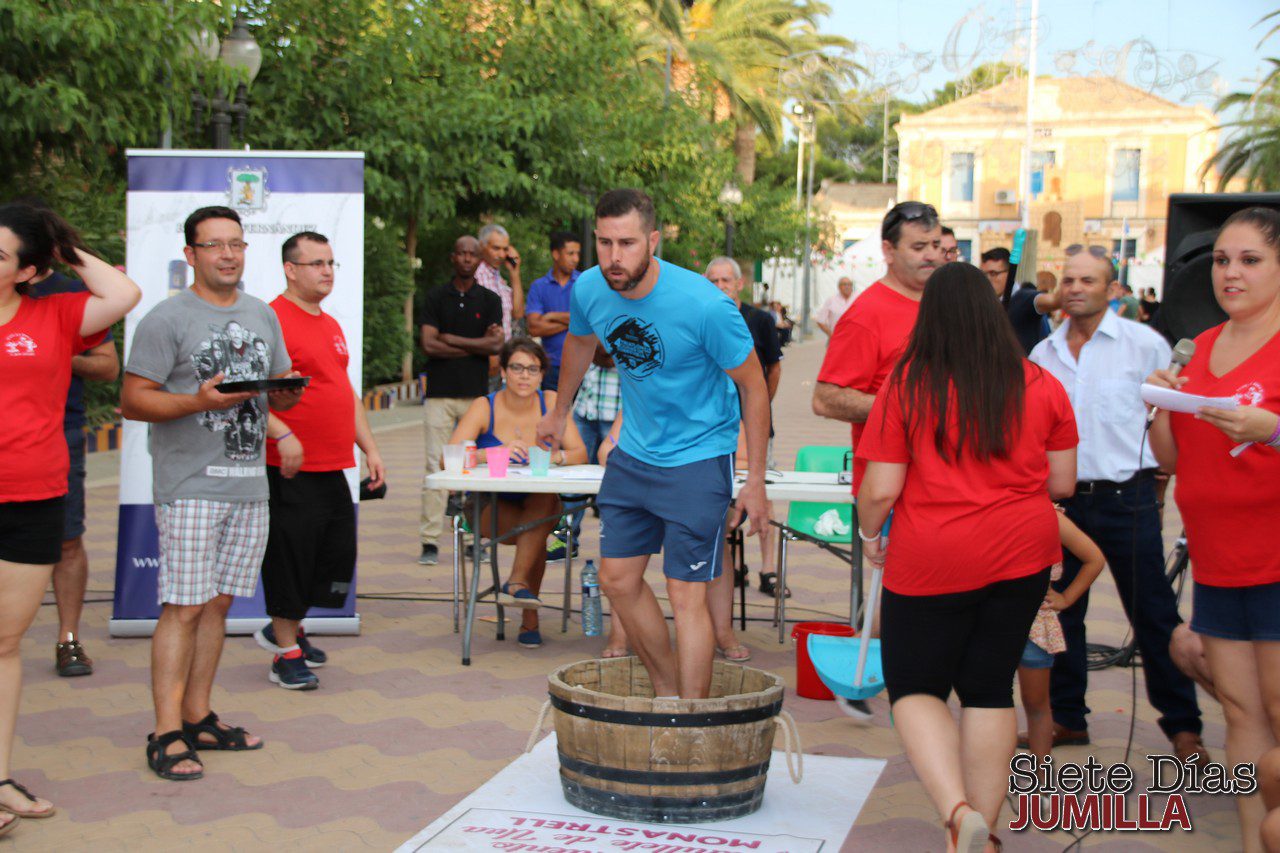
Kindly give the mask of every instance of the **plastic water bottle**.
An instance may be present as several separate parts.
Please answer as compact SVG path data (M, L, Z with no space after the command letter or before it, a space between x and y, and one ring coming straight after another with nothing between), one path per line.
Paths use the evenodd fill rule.
M592 637L601 635L602 627L602 605L598 574L596 566L593 560L587 560L581 574L582 588L582 622L584 635Z

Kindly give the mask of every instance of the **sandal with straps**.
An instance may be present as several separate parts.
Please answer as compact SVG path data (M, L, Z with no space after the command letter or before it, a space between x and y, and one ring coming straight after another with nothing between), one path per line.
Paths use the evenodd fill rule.
M184 773L174 771L173 767L186 759L202 765L190 741L181 730L173 730L158 736L154 733L148 734L146 751L148 766L160 778L171 781L185 781L203 778L203 769L194 772ZM187 747L185 751L170 755L165 751L169 745L182 740Z
M952 844L957 853L983 853L990 833L987 824L980 814L965 801L960 801L952 810L945 824ZM962 808L970 809L957 824L956 813Z
M994 846L996 853L1002 853L1003 847L1002 841L994 834L989 834L987 841Z
M53 816L56 812L56 807L51 805L47 810L36 810L20 811L11 807L0 804L0 810L20 818L37 819L43 819ZM9 786L13 788L29 801L36 803L39 798L22 785L11 778L0 780L0 787Z
M223 728L218 725L219 718L217 714L211 711L207 716L197 723L182 722L182 731L189 743L196 750L246 751L261 749L264 745L264 740L254 745L249 745L247 740L248 732L242 727L231 727ZM214 744L200 739L201 734L209 734L217 740Z

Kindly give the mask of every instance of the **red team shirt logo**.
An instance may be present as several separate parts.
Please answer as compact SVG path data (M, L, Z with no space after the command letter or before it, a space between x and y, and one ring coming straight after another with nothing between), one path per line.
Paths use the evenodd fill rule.
M333 344L335 352L342 356L347 356L348 352L346 344L341 336L335 335L333 338Z
M31 337L24 333L12 333L5 338L4 347L6 355L20 357L35 356L37 348L37 344Z
M1239 387L1233 397L1239 405L1257 406L1261 405L1265 398L1265 390L1261 384L1257 382L1251 382Z

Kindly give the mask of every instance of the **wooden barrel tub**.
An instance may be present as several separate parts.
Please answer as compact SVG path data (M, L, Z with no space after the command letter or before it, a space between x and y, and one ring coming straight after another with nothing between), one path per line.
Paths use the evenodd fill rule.
M757 669L716 660L709 699L692 700L656 700L644 665L635 657L583 661L557 669L548 680L559 752L560 776L566 799L574 806L603 816L647 822L692 823L735 818L754 812L761 806L774 737L775 719L782 707L784 683L780 677Z

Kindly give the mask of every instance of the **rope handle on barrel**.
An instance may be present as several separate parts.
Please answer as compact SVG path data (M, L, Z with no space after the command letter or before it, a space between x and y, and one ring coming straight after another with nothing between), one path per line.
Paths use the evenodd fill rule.
M792 715L787 710L779 710L778 715L773 719L776 725L783 735L785 756L790 777L795 784L799 784L803 776L803 754L798 727Z
M527 753L531 751L537 742L540 736L548 714L552 707L551 700L548 699L544 701L523 752Z

